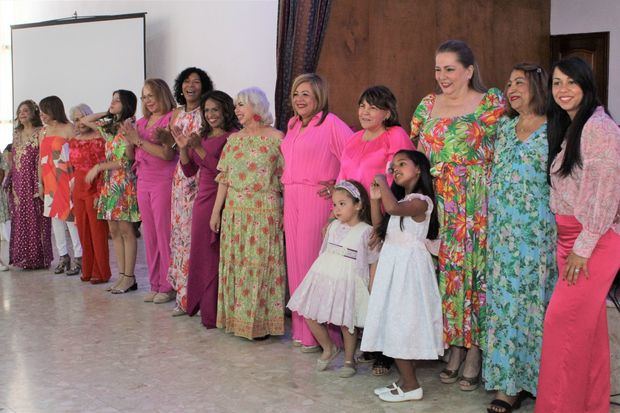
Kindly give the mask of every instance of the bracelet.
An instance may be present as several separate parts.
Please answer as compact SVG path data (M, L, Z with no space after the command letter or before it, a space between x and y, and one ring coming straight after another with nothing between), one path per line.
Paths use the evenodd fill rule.
M136 145L134 145L140 148L142 148L143 144L143 140L139 139L138 138Z

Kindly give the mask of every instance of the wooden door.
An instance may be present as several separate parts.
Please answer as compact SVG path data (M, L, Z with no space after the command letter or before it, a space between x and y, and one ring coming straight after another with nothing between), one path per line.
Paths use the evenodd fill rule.
M605 106L607 105L608 93L609 50L609 32L599 32L595 33L590 33L559 35L551 36L551 57L552 63L564 58L572 56L580 57L592 67L599 96Z

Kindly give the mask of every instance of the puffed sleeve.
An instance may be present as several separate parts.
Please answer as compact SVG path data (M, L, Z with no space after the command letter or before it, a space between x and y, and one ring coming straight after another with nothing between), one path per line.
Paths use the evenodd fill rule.
M379 255L378 249L369 249L369 241L373 230L372 226L368 226L362 234L356 257L356 270L366 285L368 285L370 273L369 270L369 265L377 262Z
M422 99L413 114L410 126L411 127L410 138L413 146L417 148L419 145L420 134L423 126L427 119L430 111L429 108L432 107L432 103L435 97L433 94L429 94Z
M582 224L583 228L576 240L572 252L582 257L589 258L600 237L607 232L613 223L617 213L620 202L620 130L613 120L604 114L587 122L583 129L581 140L582 174L578 193L574 207L574 213L577 220Z
M347 141L353 135L353 131L339 118L333 114L329 113L324 122L329 122L330 134L330 152L338 159L340 159Z
M216 168L221 172L216 176L215 181L222 184L226 185L230 185L229 177L230 163L232 155L232 149L236 144L236 139L233 137L227 141L222 151Z
M499 89L495 88L491 88L487 92L480 107L481 111L479 118L485 131L485 136L494 136L495 134L499 119L502 117L505 111L506 102L503 95Z

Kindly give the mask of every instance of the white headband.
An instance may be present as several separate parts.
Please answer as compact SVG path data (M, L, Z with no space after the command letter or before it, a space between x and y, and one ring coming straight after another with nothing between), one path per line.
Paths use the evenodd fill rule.
M333 187L336 189L343 189L350 193L354 198L360 201L361 201L361 196L359 191L357 187L348 181L344 180L339 182Z

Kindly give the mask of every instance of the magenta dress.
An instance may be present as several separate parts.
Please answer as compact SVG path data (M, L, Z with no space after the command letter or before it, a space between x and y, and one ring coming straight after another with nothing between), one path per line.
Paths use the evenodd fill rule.
M51 219L43 216L43 201L37 197L33 197L38 191L39 142L38 138L39 128L30 136L22 138L20 133L16 131L13 137L12 155L13 159L6 185L9 208L11 216L11 230L9 250L9 264L24 269L37 269L48 268L51 263L53 257L51 241Z
M168 270L171 263L170 256L171 221L171 196L173 175L178 161L178 155L169 161L164 160L150 154L141 148L135 148L135 166L137 173L137 199L142 221L143 235L151 292L166 293L171 291L172 287L167 278ZM170 121L172 112L168 112L147 129L148 118L141 118L137 123L137 130L140 138L155 143L154 131L158 128L166 128Z
M346 144L340 161L341 166L337 181L344 180L355 180L359 182L368 190L376 174L386 174L387 165L392 159L395 153L402 149L411 150L415 149L405 130L399 126L394 126L387 129L384 133L370 141L363 141L364 130L357 131ZM391 184L392 179L391 175L388 175L388 183Z
M191 229L191 239L187 288L187 311L190 316L194 315L200 310L203 325L208 328L216 328L219 256L219 236L210 229L209 224L218 188L215 178L219 172L216 168L223 148L231 131L222 135L203 139L201 144L206 153L205 158L201 159L195 152L190 150L190 161L185 165L180 163L183 173L188 177L195 176L200 170L200 177L197 194L193 205Z
M289 290L291 296L302 281L319 253L322 242L321 230L327 223L331 208L331 199L321 198L317 193L322 187L319 182L335 180L340 169L340 160L344 146L353 133L349 127L336 116L330 113L319 126L322 111L311 119L307 127L301 130L301 122L296 116L289 121L287 133L281 144L281 149L285 164L282 178L284 201L284 209L283 213L286 248L287 271ZM306 346L312 346L317 344L303 317L293 311L292 318L292 339L300 342ZM339 329L333 337L337 343L341 343Z

